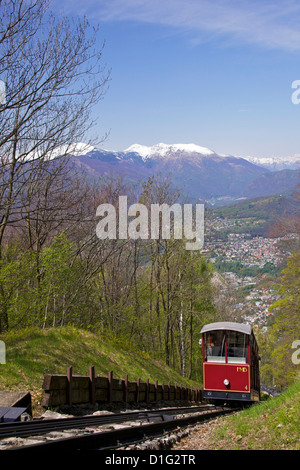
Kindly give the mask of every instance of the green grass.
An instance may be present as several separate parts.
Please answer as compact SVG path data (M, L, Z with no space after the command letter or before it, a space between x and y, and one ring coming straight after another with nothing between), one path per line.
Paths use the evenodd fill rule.
M106 341L98 335L89 331L69 326L44 330L32 328L21 331L12 331L0 337L6 344L6 364L0 364L0 390L27 390L32 392L33 399L40 400L43 378L45 373L60 374L66 374L67 367L72 365L74 375L88 375L90 366L94 364L96 375L106 377L109 371L113 370L115 378L124 378L127 372L131 381L136 381L139 376L143 382L149 377L151 384L157 379L159 384L166 383L170 380L173 385L176 381L178 385L186 383L195 387L201 385L183 377L160 361L150 357L147 353L127 350L120 345Z
M223 418L218 426L216 426L214 434L210 438L212 449L227 450L300 450L300 381L298 381L283 393L279 396L257 404L230 417Z

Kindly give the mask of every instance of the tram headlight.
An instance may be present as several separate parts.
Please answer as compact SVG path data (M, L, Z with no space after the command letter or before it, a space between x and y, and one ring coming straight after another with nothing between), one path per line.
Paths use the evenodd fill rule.
M226 387L228 387L230 383L228 379L225 379L224 382L223 382Z

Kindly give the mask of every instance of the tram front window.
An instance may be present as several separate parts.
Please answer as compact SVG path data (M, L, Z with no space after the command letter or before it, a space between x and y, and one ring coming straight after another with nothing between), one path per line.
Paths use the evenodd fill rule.
M248 336L240 332L234 331L228 331L227 340L227 363L241 363L245 364L248 363Z
M218 330L216 331L206 332L204 340L205 340L205 360L208 362L221 362L225 363L225 331Z

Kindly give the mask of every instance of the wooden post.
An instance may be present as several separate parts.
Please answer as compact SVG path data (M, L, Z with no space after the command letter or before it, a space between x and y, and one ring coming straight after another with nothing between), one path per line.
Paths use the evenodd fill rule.
M146 402L148 405L149 401L149 390L150 386L149 382L149 378L147 378L146 383Z
M184 394L184 398L186 401L188 397L187 396L187 384L185 384L185 390Z
M90 401L93 406L94 406L96 402L95 385L95 368L94 366L90 366L89 370L90 388Z
M169 380L168 382L168 401L170 401L171 389L171 384Z
M157 403L158 395L158 380L156 380L155 383L155 400Z
M72 366L69 366L67 369L67 403L68 405L72 405Z
M180 385L180 400L182 400L182 382Z
M111 403L112 401L112 392L113 376L113 371L110 371L108 375L108 402Z
M128 374L125 375L124 386L124 402L127 403L128 399Z
M139 400L140 384L140 378L138 378L136 384L136 401L138 404Z
M177 400L177 382L175 382L174 388L175 396L175 400Z

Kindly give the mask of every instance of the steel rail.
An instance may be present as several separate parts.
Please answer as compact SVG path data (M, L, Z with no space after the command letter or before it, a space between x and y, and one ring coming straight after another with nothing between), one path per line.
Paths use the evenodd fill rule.
M69 437L34 444L30 444L19 447L12 448L7 450L29 451L34 450L50 451L57 450L111 450L159 436L174 429L182 427L202 421L209 420L215 417L237 411L237 409L229 408L224 408L220 410L213 410L195 414L192 416L184 417L162 422L130 427L125 427L121 429L110 431L95 432L91 434L84 434L79 436Z
M98 415L74 417L58 419L50 419L8 423L0 423L0 439L16 436L19 437L26 437L50 432L54 430L62 430L104 425L129 421L153 420L160 417L172 414L180 414L195 413L199 411L203 411L213 409L213 405L203 405L201 406L195 406L175 408L165 408L157 410L148 410L128 412L122 412L106 415Z

